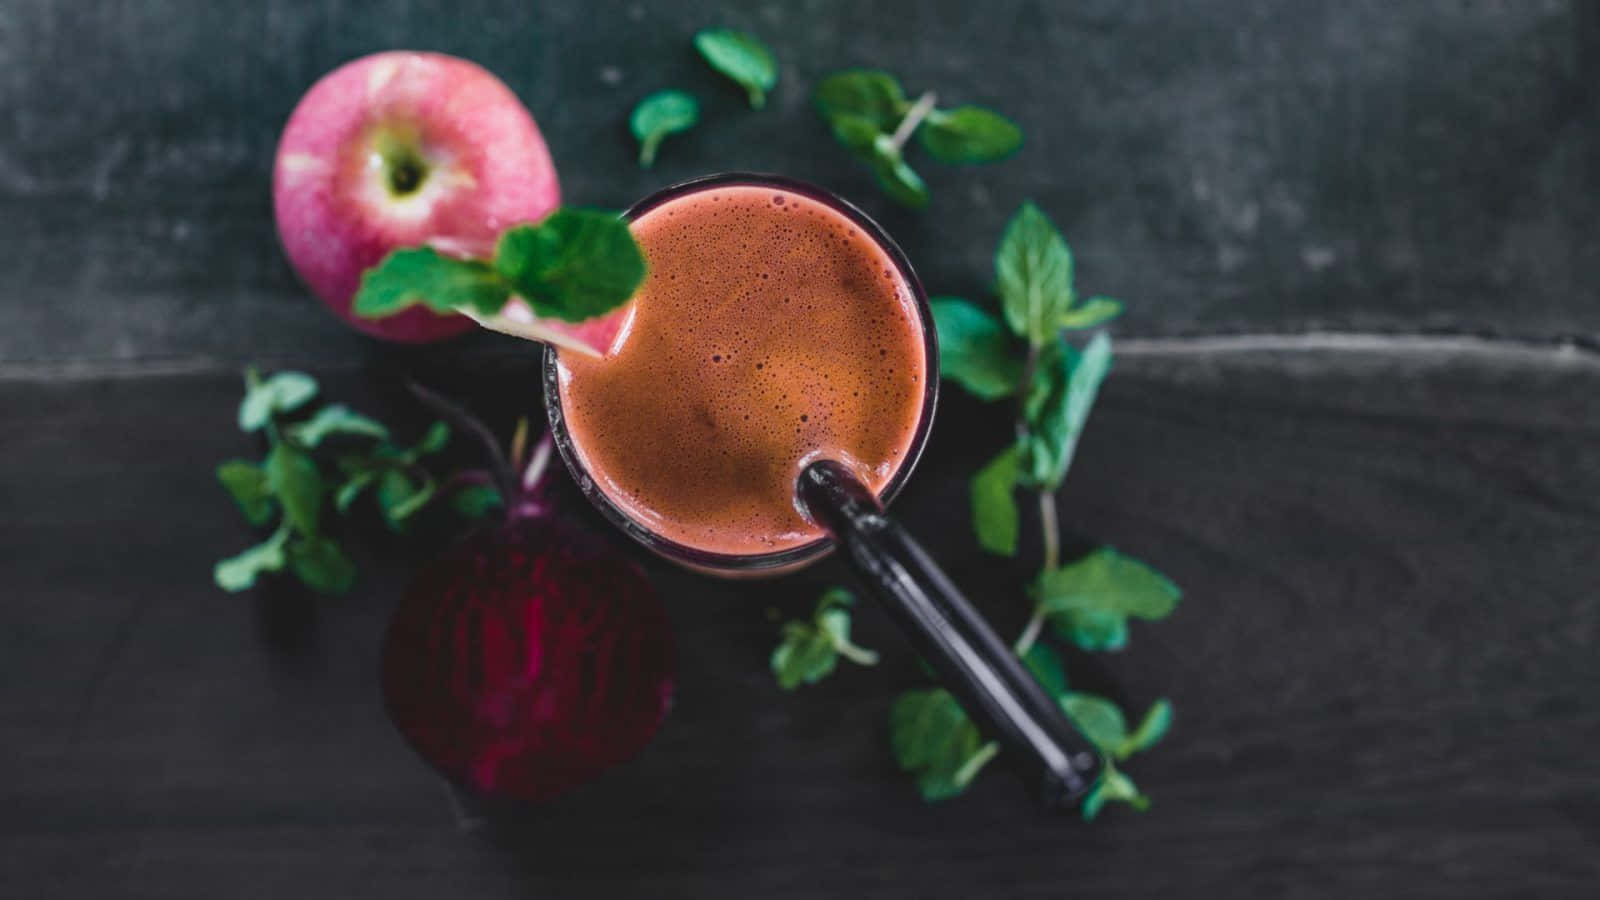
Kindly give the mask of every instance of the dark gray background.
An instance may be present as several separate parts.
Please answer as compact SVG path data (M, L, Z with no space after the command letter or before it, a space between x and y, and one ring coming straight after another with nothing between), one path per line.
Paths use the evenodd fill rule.
M1590 2L774 3L761 4L316 2L90 4L13 0L0 7L0 214L7 250L0 314L0 895L24 897L1011 896L1592 896L1600 871L1599 599L1600 440L1600 16ZM503 431L540 402L525 347L489 335L412 352L376 345L341 326L299 287L274 241L268 186L275 134L315 77L350 57L399 46L472 57L508 81L545 129L570 203L621 207L666 182L719 169L767 169L820 182L863 204L902 242L933 292L985 297L995 237L1023 198L1038 200L1073 241L1082 290L1125 298L1118 357L1061 500L1074 549L1105 540L1158 565L1187 590L1170 622L1136 628L1127 652L1073 660L1074 677L1138 709L1167 694L1179 712L1169 741L1127 767L1156 802L1146 816L1115 808L1093 826L1039 816L999 770L957 801L926 808L891 763L884 722L893 694L921 677L887 619L864 608L857 631L886 661L785 697L765 670L774 607L795 614L844 573L832 562L765 586L716 582L650 564L676 621L683 663L679 707L642 758L552 806L461 825L444 790L390 729L379 704L374 670L383 622L421 546L366 528L356 538L363 584L346 600L311 600L285 585L231 598L209 585L209 563L253 539L210 475L213 462L253 450L230 425L244 362L306 366L337 398L421 427L397 383L406 374L450 388ZM818 76L849 65L880 65L953 101L989 103L1018 119L1029 137L1021 155L989 168L922 167L935 199L923 214L892 209L828 137L806 99ZM981 554L965 526L965 479L1003 440L1005 412L948 392L923 467L897 507L1007 634L1022 624L1035 528L1015 564ZM689 36L710 24L749 28L776 47L784 70L769 109L755 114L691 53ZM671 85L699 94L705 122L665 145L656 171L636 170L624 118L638 97Z

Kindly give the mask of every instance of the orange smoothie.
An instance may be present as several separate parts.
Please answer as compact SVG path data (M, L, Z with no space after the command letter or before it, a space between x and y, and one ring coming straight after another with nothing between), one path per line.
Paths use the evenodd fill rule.
M650 271L636 295L632 321L605 360L562 351L558 361L560 399L577 459L612 503L660 537L705 552L738 555L764 554L800 546L824 536L796 506L796 481L803 467L820 457L842 461L875 492L882 492L912 451L929 377L922 324L913 290L886 250L857 223L821 200L772 186L722 185L671 197L630 223Z

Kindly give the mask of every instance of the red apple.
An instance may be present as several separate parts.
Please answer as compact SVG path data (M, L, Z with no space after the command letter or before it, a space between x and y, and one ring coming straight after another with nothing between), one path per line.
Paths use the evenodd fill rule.
M280 238L297 273L334 312L363 332L399 342L423 342L455 335L475 327L465 316L439 314L418 306L381 320L357 317L349 309L362 273L395 248L429 243L445 252L487 257L499 232L512 225L540 220L559 205L559 184L548 150L534 119L505 84L475 63L442 54L394 51L367 56L341 66L318 81L296 106L279 141L274 174L274 206Z

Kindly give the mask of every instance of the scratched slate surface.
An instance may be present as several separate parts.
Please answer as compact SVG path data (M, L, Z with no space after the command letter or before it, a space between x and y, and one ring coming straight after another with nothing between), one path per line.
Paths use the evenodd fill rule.
M10 224L0 360L352 355L365 346L329 320L314 316L274 244L267 187L275 136L300 93L321 73L358 54L399 46L443 50L476 59L504 78L544 125L570 201L622 207L667 181L727 168L779 171L834 187L882 215L936 292L982 294L988 279L987 257L1006 217L1027 196L1051 211L1076 246L1084 288L1133 300L1127 330L1150 334L1350 328L1397 331L1430 329L1600 341L1600 241L1600 16L1589 2L1208 2L671 4L602 0L489 4L464 0L375 4L319 0L242 5L158 1L97 6L39 0L10 0L0 11L0 214ZM808 104L809 89L825 72L864 64L897 71L912 92L934 87L954 102L988 102L1025 126L1029 143L1014 161L975 170L925 166L936 200L923 217L891 209L830 139ZM757 114L693 56L688 36L713 22L748 27L772 41L784 65L774 102ZM635 100L666 85L691 89L705 100L705 124L668 145L655 172L635 169L624 117Z
M1600 614L1594 548L1600 541L1600 241L1600 6L1586 2L788 3L781 4L314 2L90 4L13 0L0 6L0 210L8 270L0 295L0 897L929 897L950 896L1591 897L1600 879ZM887 619L866 607L857 628L885 662L783 697L765 670L773 607L795 614L843 574L835 561L755 589L650 565L673 613L683 658L679 706L643 757L553 806L525 812L461 812L383 718L374 677L381 628L419 547L369 527L354 537L364 582L348 599L317 602L282 586L228 598L208 584L209 563L253 537L209 475L212 462L251 450L229 426L245 360L304 364L340 399L421 427L397 380L412 374L464 398L501 429L539 403L524 349L491 336L418 352L387 349L346 332L299 289L275 246L266 187L273 140L296 97L319 73L356 54L399 45L474 57L507 79L544 125L570 201L619 207L665 182L719 168L775 169L834 187L883 217L937 293L983 293L994 236L1021 198L1036 197L1069 233L1084 289L1128 298L1118 357L1060 503L1075 548L1105 540L1154 562L1187 589L1171 621L1137 629L1126 653L1074 660L1073 678L1137 708L1171 695L1180 718L1168 742L1128 767L1157 805L1144 817L1114 810L1092 827L1036 815L1004 772L987 773L966 797L928 809L892 766L883 723L893 694L921 678ZM863 63L896 69L909 87L1004 108L1026 127L1030 143L1012 162L971 170L925 167L936 201L921 217L889 208L826 137L805 96L820 73ZM1014 566L981 554L965 530L965 482L1004 429L1003 412L951 393L900 511L1007 634L1020 627L1033 545ZM777 47L785 69L770 109L753 114L690 54L687 36L712 22L756 29ZM634 99L665 85L698 92L707 121L668 144L654 173L637 172L622 121Z

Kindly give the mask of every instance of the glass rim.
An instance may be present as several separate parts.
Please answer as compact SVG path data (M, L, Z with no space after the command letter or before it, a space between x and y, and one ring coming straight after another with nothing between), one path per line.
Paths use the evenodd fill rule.
M629 223L660 205L684 195L718 187L772 187L820 202L854 222L883 249L908 286L922 327L925 366L922 405L908 452L878 497L885 506L897 496L916 467L929 439L938 395L938 344L933 315L926 293L906 254L881 226L857 206L823 187L784 176L764 173L730 172L702 176L668 185L644 197L621 214ZM730 573L754 573L785 568L812 561L830 551L835 543L828 535L795 547L758 554L727 554L695 548L660 535L611 500L583 464L566 425L560 396L558 350L546 345L543 366L543 387L550 432L559 454L584 495L606 519L636 541L668 559L697 568Z

